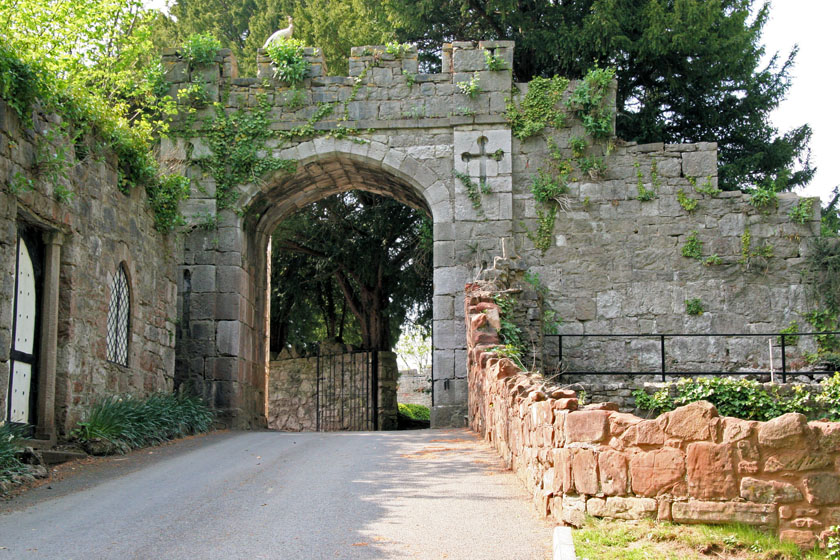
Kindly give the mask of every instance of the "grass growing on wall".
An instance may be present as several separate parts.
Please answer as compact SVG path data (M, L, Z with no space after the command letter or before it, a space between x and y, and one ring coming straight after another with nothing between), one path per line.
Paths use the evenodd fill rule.
M158 393L144 399L139 399L129 396L115 396L104 398L95 404L86 421L79 423L72 435L89 451L98 450L103 454L112 453L124 453L132 449L158 444L171 439L207 431L211 428L214 417L213 413L201 399L193 396Z

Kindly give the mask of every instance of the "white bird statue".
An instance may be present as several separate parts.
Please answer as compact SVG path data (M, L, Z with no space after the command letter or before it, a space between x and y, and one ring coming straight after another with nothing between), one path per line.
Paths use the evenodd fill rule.
M267 48L271 43L281 38L291 38L294 30L293 23L293 18L287 15L288 27L275 32L268 38L263 47L263 49Z

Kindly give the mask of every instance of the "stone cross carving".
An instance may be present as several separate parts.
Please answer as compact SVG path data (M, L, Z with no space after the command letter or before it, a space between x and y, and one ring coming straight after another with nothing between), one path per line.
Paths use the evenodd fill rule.
M486 184L487 176L487 171L486 158L488 155L485 148L488 141L487 137L481 136L476 140L479 147L479 154L472 154L468 152L463 152L461 155L462 161L468 164L472 158L479 158L479 173L480 185Z

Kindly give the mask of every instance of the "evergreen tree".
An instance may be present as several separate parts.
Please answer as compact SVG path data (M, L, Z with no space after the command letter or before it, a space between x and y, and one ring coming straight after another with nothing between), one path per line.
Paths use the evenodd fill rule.
M272 237L272 349L276 351L288 345L299 346L316 338L352 342L358 339L364 349L391 350L396 342L401 326L409 315L423 325L431 320L431 223L423 213L389 198L362 191L353 191L326 198L298 212L282 222Z
M684 142L715 141L719 143L720 183L726 189L745 188L760 184L784 191L807 183L815 173L808 160L811 131L807 124L782 134L770 124L770 113L784 97L790 85L790 72L797 50L782 58L774 56L766 66L760 66L764 49L759 40L771 7L765 2L752 9L752 0L573 0L566 2L545 0L385 0L386 8L401 40L415 41L429 53L447 40L504 39L516 41L514 72L519 81L554 75L580 77L594 64L617 68L617 136L640 142Z

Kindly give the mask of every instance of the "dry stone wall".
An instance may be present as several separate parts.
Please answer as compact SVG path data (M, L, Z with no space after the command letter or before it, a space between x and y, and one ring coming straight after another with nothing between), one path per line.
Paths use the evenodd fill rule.
M399 373L397 389L397 399L399 403L412 404L416 404L428 407L431 407L431 368L425 368L419 371L414 369L402 370Z
M0 99L0 270L0 404L0 421L5 420L10 358L13 292L15 288L16 243L19 230L27 228L42 238L45 245L56 244L59 256L55 263L43 262L45 276L54 264L57 268L57 300L54 307L56 331L53 387L43 387L55 417L53 427L44 426L44 436L66 435L100 397L125 392L140 396L173 389L176 314L175 255L179 252L177 240L157 233L144 191L136 188L126 195L119 190L116 156L106 151L99 152L94 138L81 138L75 145L50 134L61 124L57 116L34 113L34 123L22 122L7 104ZM127 367L106 360L106 326L112 281L121 264L126 267L130 294L129 338ZM73 194L71 200L58 201L55 185L43 162L57 153L65 154L67 177L57 180ZM50 321L45 317L41 318L42 331ZM31 187L20 187L31 180Z
M741 523L776 530L782 539L807 547L824 542L830 526L840 523L840 423L806 421L804 415L791 413L765 423L720 416L712 404L700 401L648 420L617 411L617 406L608 402L579 407L575 392L545 383L539 374L527 373L493 351L498 342L498 309L491 291L484 291L477 285L468 285L465 302L470 386L469 425L493 445L531 491L539 512L560 522L581 526L585 515L623 519L651 518L682 523Z

